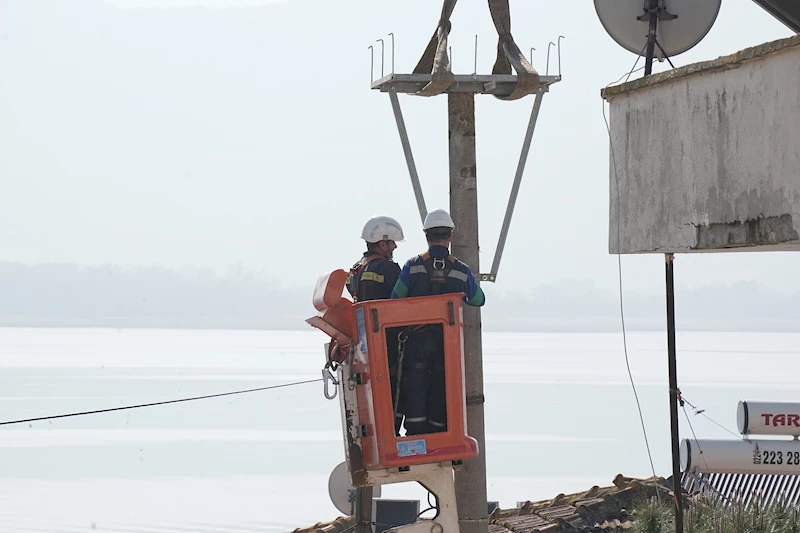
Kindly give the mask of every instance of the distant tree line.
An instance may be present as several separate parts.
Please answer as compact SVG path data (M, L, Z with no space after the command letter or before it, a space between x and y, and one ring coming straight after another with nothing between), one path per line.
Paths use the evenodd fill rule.
M305 329L304 319L316 313L311 304L311 287L305 290L281 286L281 282L260 273L248 271L239 265L224 276L199 268L171 269L159 267L125 268L114 266L84 266L56 263L31 265L0 262L0 326L75 326ZM494 295L482 312L486 330L613 330L619 327L619 303L617 294L600 291L588 283L563 283L532 288L528 294ZM680 325L738 330L752 325L754 329L788 329L800 331L800 292L782 293L764 290L753 281L727 286L710 286L697 289L678 288L676 308ZM634 329L659 329L663 328L664 296L625 293L625 313Z

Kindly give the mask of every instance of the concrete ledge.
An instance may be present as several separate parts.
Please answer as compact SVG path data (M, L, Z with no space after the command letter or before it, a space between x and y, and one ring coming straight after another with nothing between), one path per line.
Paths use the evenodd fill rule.
M727 56L722 56L714 60L696 63L644 77L622 84L601 89L601 97L609 101L615 96L694 75L703 74L737 68L744 62L763 58L768 55L780 53L796 47L800 47L800 34L791 37L762 44L754 47L748 48Z

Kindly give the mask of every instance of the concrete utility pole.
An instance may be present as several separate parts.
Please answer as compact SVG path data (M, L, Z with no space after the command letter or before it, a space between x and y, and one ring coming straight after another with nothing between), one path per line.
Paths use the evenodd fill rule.
M450 211L456 227L452 238L452 254L468 265L476 275L480 271L477 190L476 153L475 96L471 93L448 93ZM455 475L460 533L484 533L488 532L484 411L482 351L481 314L480 308L464 305L465 385L467 412L467 425L470 435L478 441L480 453L476 458L466 460L459 471Z
M452 253L470 267L477 281L495 282L498 269L543 94L549 90L549 86L561 80L560 55L560 35L556 44L559 61L559 71L557 76L540 75L527 61L512 37L509 0L488 0L489 8L498 37L497 56L490 74L477 74L477 35L474 60L475 68L472 75L454 75L447 38L452 29L450 21L457 0L443 0L443 6L437 27L412 74L391 73L372 83L372 88L389 93L421 219L426 209L404 122L396 94L403 93L429 97L444 94L448 96L450 211L455 225L452 242ZM475 94L491 95L500 100L515 101L530 95L536 95L493 264L491 273L480 272L477 196ZM476 458L467 460L455 474L455 488L459 521L459 533L488 533L488 508L486 472L481 316L480 308L465 305L463 309L464 339L465 399L468 434L477 441L480 453Z
M373 492L373 487L360 487L356 489L355 513L356 523L356 533L373 533L372 522Z
M549 91L549 86L560 81L562 76L539 76L535 89L536 96L520 156L520 161L512 190L491 273L480 273L477 195L475 94L492 95L499 98L509 98L519 89L519 77L499 74L453 75L442 91L448 98L450 212L455 224L452 243L452 253L470 267L477 281L494 282L508 231L519 185L525 165L543 94ZM486 471L481 316L480 308L464 305L465 388L468 434L478 442L480 453L478 457L466 461L455 474L455 484L459 522L459 533L488 533L488 508ZM425 204L402 115L396 93L419 94L436 79L430 74L393 74L373 82L372 88L389 93L421 218L424 219Z
M449 19L457 0L445 0L439 25L414 72L409 74L392 73L372 82L372 88L389 94L421 219L425 217L426 208L397 94L402 93L428 97L443 94L448 96L450 213L455 223L451 252L470 267L477 281L495 282L499 265L543 96L551 85L560 81L560 59L558 75L539 75L524 58L510 34L510 15L508 0L489 0L489 6L499 37L498 55L491 74L477 74L477 44L475 51L476 70L470 75L452 74L447 42L450 29ZM480 273L476 170L475 94L490 95L501 100L517 100L529 95L536 95L495 256L491 273ZM488 533L488 507L486 471L481 316L480 308L464 305L463 309L464 327L464 347L465 397L468 434L477 441L480 452L477 458L466 460L455 474L455 488L459 521L459 533ZM559 58L561 35L556 43Z

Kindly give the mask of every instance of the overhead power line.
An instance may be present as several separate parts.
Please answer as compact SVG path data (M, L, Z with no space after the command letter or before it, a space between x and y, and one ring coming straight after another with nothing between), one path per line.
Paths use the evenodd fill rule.
M13 420L0 422L0 426L9 425L64 418L81 416L150 407L171 404L201 400L250 393L294 386L322 381L321 377L315 379L277 385L213 394L149 403L127 406L103 409L46 416L24 419Z

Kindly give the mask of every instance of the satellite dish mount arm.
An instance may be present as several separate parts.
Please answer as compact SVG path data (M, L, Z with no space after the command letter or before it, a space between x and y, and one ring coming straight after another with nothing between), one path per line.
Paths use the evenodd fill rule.
M644 14L637 17L637 20L644 21L649 21L649 25L648 38L646 48L645 76L652 74L652 65L655 53L656 44L665 58L669 59L657 39L657 35L658 21L674 20L678 16L668 13L664 4L666 0L644 0Z

